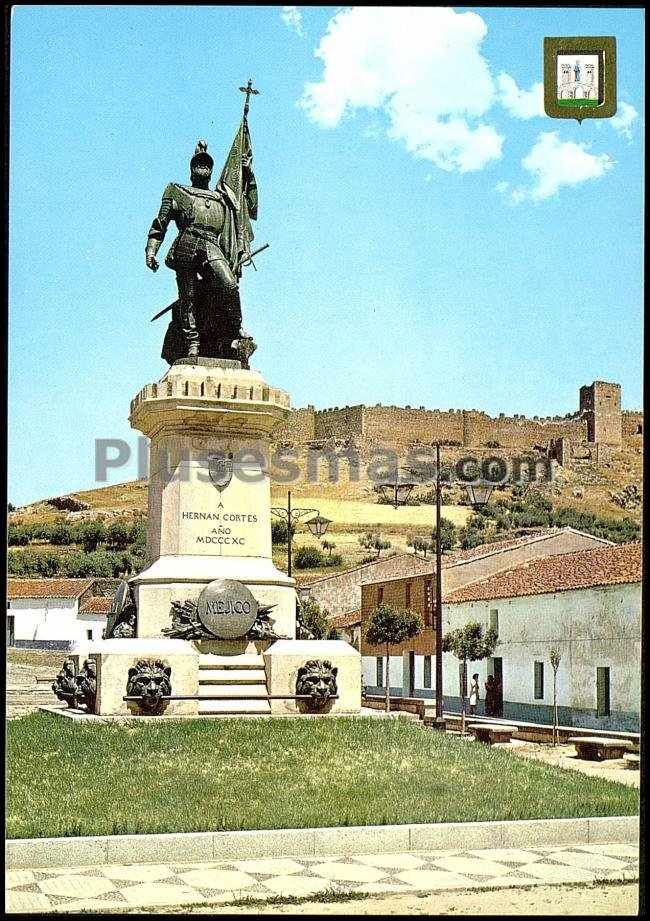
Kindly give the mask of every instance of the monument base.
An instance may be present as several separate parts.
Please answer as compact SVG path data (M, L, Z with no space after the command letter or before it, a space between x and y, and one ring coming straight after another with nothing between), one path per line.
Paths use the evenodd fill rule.
M112 717L147 716L153 719L164 717L334 715L359 714L361 707L361 658L359 652L345 641L289 640L252 642L244 640L220 641L198 641L151 638L119 639L79 644L68 658L74 665L74 671L79 674L91 664L96 678L96 692L92 703L86 702L87 716ZM81 712L79 701L74 701L68 712Z

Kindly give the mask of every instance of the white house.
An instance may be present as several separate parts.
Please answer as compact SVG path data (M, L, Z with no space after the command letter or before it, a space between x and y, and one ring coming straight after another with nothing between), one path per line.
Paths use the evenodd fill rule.
M444 633L473 621L498 629L499 643L491 659L468 664L468 674L478 673L482 693L488 674L502 681L502 712L495 715L535 722L552 722L553 684L550 651L557 648L561 656L557 677L557 696L560 724L607 729L639 730L641 661L641 544L632 543L537 559L457 589L446 596L443 611ZM443 654L443 684L446 708L459 709L459 663L451 653ZM483 712L484 701L476 712Z
M107 616L112 599L97 596L98 584L96 579L16 579L8 579L6 637L8 646L39 648L68 649L75 642L101 639Z
M421 614L425 627L419 636L394 648L390 658L390 678L392 693L407 697L435 697L435 628L434 596L435 560L422 561L428 564L426 570L372 579L361 584L361 608L355 612L330 618L331 625L344 632L357 647L362 622L367 620L372 610L383 600L400 609L409 608ZM467 550L458 549L443 555L442 564L443 603L454 592L470 584L485 580L493 575L542 558L614 546L611 542L569 527L557 528L542 528L517 536L495 541ZM369 694L381 694L385 685L386 659L381 650L371 648L366 642L361 642L363 678ZM448 628L443 620L443 631Z

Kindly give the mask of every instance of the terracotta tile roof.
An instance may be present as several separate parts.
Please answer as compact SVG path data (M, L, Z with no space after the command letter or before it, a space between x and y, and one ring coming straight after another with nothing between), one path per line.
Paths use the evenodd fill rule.
M444 598L445 603L457 603L544 594L608 585L633 583L641 581L641 543L634 542L536 559L519 565L453 591Z
M113 597L93 596L81 607L79 613L82 614L107 614L111 611Z
M359 625L361 624L361 610L356 610L351 612L332 616L328 618L328 623L335 628L341 628Z
M96 579L9 579L7 596L9 600L20 599L71 598L77 598L95 584Z
M467 550L458 549L442 554L442 569L471 562L487 556L568 533L577 533L601 543L603 547L610 547L615 546L612 542L568 527L557 528L552 527L536 529L526 534L489 542ZM386 578L373 580L372 584L377 584L401 581L419 575L434 574L436 567L435 557L426 561L429 565L427 571L420 573L411 573Z

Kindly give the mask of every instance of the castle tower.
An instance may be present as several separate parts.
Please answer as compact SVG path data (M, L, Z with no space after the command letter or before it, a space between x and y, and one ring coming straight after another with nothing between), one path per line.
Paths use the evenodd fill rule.
M586 385L580 388L580 411L587 420L587 440L592 443L598 443L620 447L622 439L621 388L619 384L600 381L595 381L590 385Z

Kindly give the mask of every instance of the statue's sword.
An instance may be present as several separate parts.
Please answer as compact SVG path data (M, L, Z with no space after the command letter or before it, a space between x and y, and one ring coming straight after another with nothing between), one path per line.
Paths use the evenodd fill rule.
M269 248L270 244L266 243L241 259L240 266L246 266L252 264L255 269L256 268L253 262L253 257L257 255L266 249ZM151 318L151 322L156 320L171 310L179 302L174 300L174 302L161 310Z

